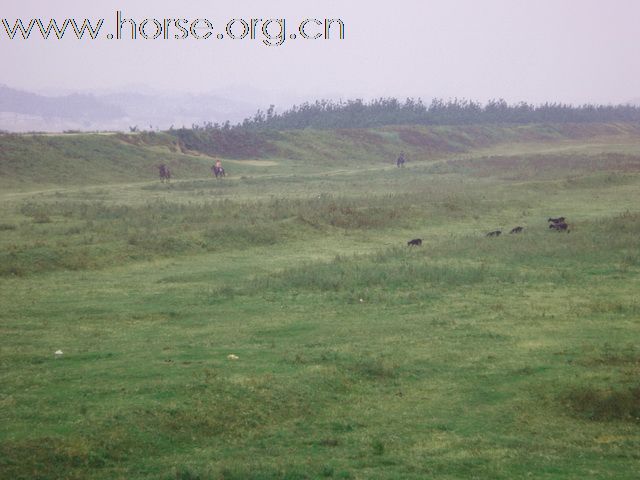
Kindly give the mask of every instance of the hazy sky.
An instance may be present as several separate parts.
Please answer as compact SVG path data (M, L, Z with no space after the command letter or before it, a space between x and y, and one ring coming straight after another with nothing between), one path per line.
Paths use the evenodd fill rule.
M108 89L135 85L180 92L204 92L253 87L276 97L370 97L382 96L461 97L482 100L501 97L510 101L623 102L640 97L640 0L397 0L392 2L375 0L234 0L152 0L90 2L86 0L4 0L0 13L12 26L17 17L27 22L33 17L63 21L66 17L105 19L101 38L94 41L71 38L42 40L36 30L30 40L8 40L4 27L0 25L0 82L16 88L41 91ZM232 18L286 18L287 36L297 32L299 22L307 18L341 18L345 25L345 40L286 40L282 46L269 47L257 40L215 39ZM115 32L116 9L139 23L145 19L207 19L213 22L215 34L207 40L175 40L173 30L168 40L108 40L105 34ZM156 27L149 22L148 31L152 35ZM315 32L316 24L310 24L307 31ZM270 31L278 33L275 23Z

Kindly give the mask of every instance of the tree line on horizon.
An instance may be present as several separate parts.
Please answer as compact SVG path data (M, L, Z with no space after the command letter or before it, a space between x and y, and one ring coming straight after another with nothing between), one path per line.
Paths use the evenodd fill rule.
M420 99L407 98L404 102L394 98L379 98L368 102L359 99L343 101L319 100L312 103L304 103L277 114L273 104L266 111L258 110L254 116L234 125L229 122L193 125L191 129L183 128L169 131L187 148L217 155L256 155L269 149L269 139L276 137L278 131L310 128L327 129L371 128L392 125L417 125L432 126L486 124L582 123L640 122L640 105L606 105L586 104L578 106L560 103L547 103L536 105L525 102L510 104L503 99L491 100L484 104L472 100L460 99L447 100L435 99L427 105Z
M366 128L393 125L444 125L499 124L635 122L640 121L640 107L633 105L606 105L586 104L578 106L560 103L547 103L536 105L525 102L510 104L503 99L491 100L484 104L472 100L456 99L446 101L435 98L427 105L420 99L408 98L403 102L395 98L379 98L367 103L360 99L343 101L320 100L295 106L281 113L276 113L273 104L266 112L258 111L253 118L245 119L237 128L280 130L311 128L327 129L342 128Z

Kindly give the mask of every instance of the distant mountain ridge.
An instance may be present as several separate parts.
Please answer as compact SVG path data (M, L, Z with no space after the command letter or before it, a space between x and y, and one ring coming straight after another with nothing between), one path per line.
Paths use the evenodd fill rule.
M144 130L187 126L209 122L240 121L254 113L258 106L248 102L211 94L173 94L137 93L128 91L104 94L76 93L58 96L47 96L0 85L0 130L15 132L36 131L53 132L67 130L112 130L125 131L134 126Z
M98 120L107 120L120 117L125 114L124 110L114 105L106 103L92 95L86 94L72 94L59 97L49 97L10 88L6 86L0 86L0 111L35 116L40 116L46 119L56 118L67 119L80 119L94 118Z

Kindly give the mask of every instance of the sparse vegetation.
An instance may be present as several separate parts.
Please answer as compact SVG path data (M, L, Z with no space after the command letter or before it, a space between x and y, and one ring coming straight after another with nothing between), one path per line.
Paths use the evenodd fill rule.
M602 389L590 387L583 387L577 388L568 393L566 399L572 412L581 417L597 421L610 421L619 420L640 423L640 387L636 386L623 389Z

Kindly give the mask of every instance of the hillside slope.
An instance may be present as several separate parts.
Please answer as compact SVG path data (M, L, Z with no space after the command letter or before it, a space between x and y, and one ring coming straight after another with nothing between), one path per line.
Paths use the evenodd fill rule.
M517 126L455 126L449 127L393 126L370 129L315 130L310 129L279 132L269 141L268 150L262 157L322 168L349 167L356 168L361 165L377 165L392 164L399 153L404 150L410 162L426 161L503 145L529 143L581 142L615 138L640 138L640 124L546 124ZM175 137L169 133L120 134L107 135L93 134L49 135L0 135L0 189L15 190L77 185L96 185L156 180L157 166L161 163L168 163L178 179L202 178L208 176L212 158L197 152L187 152Z
M294 130L281 133L281 139L275 142L281 155L287 158L295 158L307 162L324 162L332 165L359 162L370 164L384 162L393 163L401 150L407 154L410 161L424 161L493 147L505 144L538 143L538 144L574 141L578 140L582 142L605 138L640 137L640 125L634 124L538 124L507 126L503 125L437 126L432 127L418 126L393 126L369 129L311 130Z
M140 181L148 181L157 177L157 168L160 163L167 163L175 171L179 171L182 178L191 178L206 174L211 159L182 153L167 135L154 134L142 136L130 135L73 134L69 135L0 135L0 188L13 190L55 186L88 185L110 184Z

